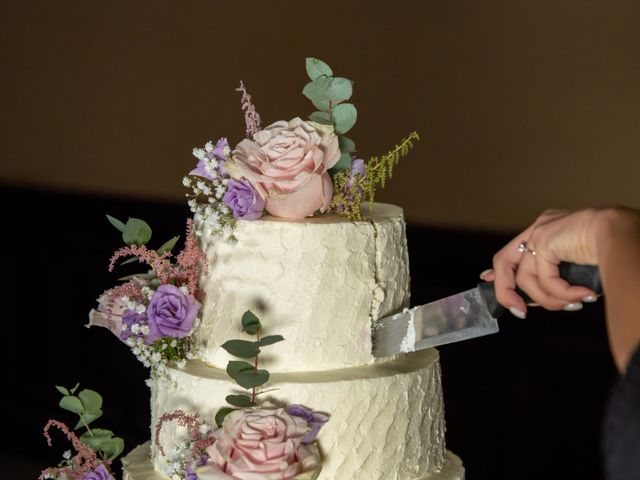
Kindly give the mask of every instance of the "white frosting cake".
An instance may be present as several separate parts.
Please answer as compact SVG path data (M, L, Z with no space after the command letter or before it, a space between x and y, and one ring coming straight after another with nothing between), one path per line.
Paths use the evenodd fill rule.
M332 215L293 221L266 217L258 221L239 221L234 228L235 241L202 240L211 267L202 282L205 295L202 318L193 335L195 347L203 352L201 361L190 361L184 369L169 368L168 379L151 379L152 436L158 418L177 409L211 418L226 404L225 396L243 392L224 371L230 356L219 346L227 340L241 338L240 317L249 309L257 313L267 334L281 334L286 340L260 356L260 363L271 372L266 399L275 404L298 403L331 415L318 436L323 461L319 479L382 480L442 479L464 479L464 469L459 459L445 449L445 428L438 352L434 349L406 354L391 359L375 360L371 354L371 321L398 312L409 305L409 275L405 225L400 207L378 203L365 221L354 222ZM123 459L125 480L162 480L166 460L155 445L142 445ZM166 452L185 438L186 429L166 423L159 438Z

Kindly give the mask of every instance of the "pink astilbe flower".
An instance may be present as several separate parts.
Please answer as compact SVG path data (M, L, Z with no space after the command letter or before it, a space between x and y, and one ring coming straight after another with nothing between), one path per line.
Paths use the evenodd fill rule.
M153 270L157 278L163 283L168 283L174 275L174 269L169 259L172 255L169 251L159 255L156 251L148 249L146 246L130 245L118 249L110 259L109 272L113 271L116 261L123 257L130 256L134 256L138 257L140 263L147 263Z
M197 297L198 283L200 273L206 274L208 265L206 260L206 256L200 247L193 233L193 223L192 219L187 219L185 246L177 257L177 261L181 269L180 276L183 284L187 286L189 293Z
M261 119L254 106L251 100L251 96L247 91L242 80L236 91L242 92L241 104L245 117L246 131L247 137L252 139L255 134L256 133L261 130Z
M121 285L114 287L109 291L107 299L109 308L116 304L122 297L127 297L141 304L144 298L140 288L145 285L144 283L136 282L132 280Z
M182 410L176 410L172 412L163 414L156 424L155 431L155 442L160 452L164 455L166 455L161 443L160 438L161 429L166 422L175 421L180 425L187 428L194 443L190 452L186 460L189 462L203 454L210 445L214 444L214 438L203 436L200 431L200 423L198 420L198 414L188 414Z
M47 423L43 431L45 437L49 446L53 443L49 433L50 427L56 427L64 433L73 446L77 453L72 459L72 464L64 467L53 467L43 470L37 480L43 480L51 476L56 477L61 475L70 480L79 480L88 472L92 471L101 463L109 464L111 461L102 462L98 461L95 451L82 443L74 433L63 423L56 420L50 419Z

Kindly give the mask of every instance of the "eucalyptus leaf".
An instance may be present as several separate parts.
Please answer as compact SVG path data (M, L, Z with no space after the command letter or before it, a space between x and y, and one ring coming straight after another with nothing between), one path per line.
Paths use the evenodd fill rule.
M101 446L107 442L109 442L113 436L113 432L105 429L95 428L90 431L85 432L79 439L82 443L90 447L95 450L101 449Z
M312 81L319 77L323 75L330 76L333 74L332 70L326 63L321 60L309 56L306 60L306 69L307 73Z
M347 137L341 134L338 138L340 151L343 153L351 153L356 151L356 146L354 141Z
M107 214L106 215L106 216L109 222L117 229L121 232L124 232L125 226L125 224L121 221Z
M357 119L357 111L354 105L350 103L344 103L336 106L333 110L333 114L336 133L343 134L350 130L354 125Z
M244 408L250 407L256 405L251 401L251 397L247 395L229 395L225 398L228 404L239 407Z
M223 348L229 353L234 356L242 358L252 358L257 356L259 352L258 345L256 342L254 342L243 340L230 340L221 345L222 349Z
M78 397L67 395L62 398L59 403L59 406L64 409L72 412L78 414L84 413L84 407L81 401Z
M218 428L222 427L224 420L228 414L236 410L236 409L228 407L223 407L216 413L215 417L215 421Z
M156 289L160 284L161 283L159 279L157 278L153 278L150 282L149 287L153 289Z
M78 395L84 407L86 413L95 413L100 411L103 402L102 398L100 394L92 390L88 389L83 389Z
M249 389L265 384L269 379L269 372L266 370L248 370L239 373L235 379L238 384L243 387Z
M67 396L71 395L68 389L64 387L60 386L55 386L56 389L61 393L66 396Z
M102 416L103 413L102 410L99 410L94 412L81 414L80 418L76 424L73 430L77 430L83 427L87 427L89 425L94 421Z
M264 337L258 342L260 346L264 346L271 345L284 340L284 337L281 335L269 335L271 336L266 336Z
M255 368L254 365L244 361L229 361L226 370L228 374L231 378L235 379L239 373L248 370L252 370Z
M327 112L321 111L317 111L310 114L309 117L311 120L317 123L328 125L333 125L333 121L329 113Z
M152 233L150 226L142 220L137 218L129 218L124 228L123 237L124 242L128 245L136 244L137 245L144 245L150 240Z
M330 169L330 173L336 173L342 171L351 169L352 158L350 153L346 153L342 153L337 163Z
M119 456L123 452L124 448L124 440L119 437L113 437L107 442L101 445L100 449L104 453L108 460L112 460Z
M242 315L242 324L243 330L252 335L254 335L262 329L261 324L258 318L254 313L248 310Z
M162 246L158 248L157 252L160 256L161 255L167 252L171 252L174 247L179 239L180 238L179 236L175 236L163 244Z
M322 76L306 84L303 90L303 94L311 101L318 110L325 111L329 110L329 90L331 86L331 78Z
M336 77L331 79L329 90L329 97L332 101L334 105L349 99L353 92L353 81L343 77Z
M71 395L75 394L75 392L79 386L80 384L79 382L71 389L70 390Z

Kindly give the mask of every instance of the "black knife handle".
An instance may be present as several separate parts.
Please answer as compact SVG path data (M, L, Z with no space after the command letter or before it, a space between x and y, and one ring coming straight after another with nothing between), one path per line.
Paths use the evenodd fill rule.
M588 265L583 265L566 262L559 263L559 276L572 285L583 286L590 288L598 295L602 295L602 286L599 271L596 266ZM506 310L496 299L494 284L493 282L482 282L478 284L478 288L488 308L490 314L495 318L500 317ZM524 298L525 303L532 303L532 300L518 286L515 291Z

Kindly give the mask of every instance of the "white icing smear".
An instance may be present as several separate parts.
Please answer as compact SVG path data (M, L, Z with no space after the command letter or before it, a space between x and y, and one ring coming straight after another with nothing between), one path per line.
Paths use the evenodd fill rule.
M416 335L415 325L414 321L415 317L415 308L409 309L405 308L402 313L409 313L410 317L407 323L407 330L405 335L399 346L400 351L406 353L415 351Z

